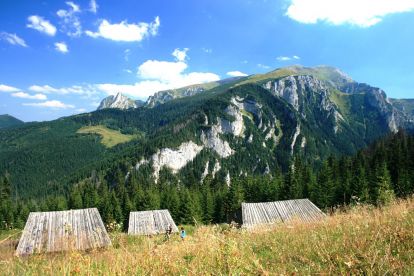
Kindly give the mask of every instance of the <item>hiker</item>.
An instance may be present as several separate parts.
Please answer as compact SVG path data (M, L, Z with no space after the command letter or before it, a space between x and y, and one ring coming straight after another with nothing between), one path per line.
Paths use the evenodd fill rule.
M166 239L169 240L170 236L172 233L172 227L170 223L167 227L165 235L166 235Z
M184 240L186 236L186 230L185 232L184 227L181 227L180 236L182 240Z

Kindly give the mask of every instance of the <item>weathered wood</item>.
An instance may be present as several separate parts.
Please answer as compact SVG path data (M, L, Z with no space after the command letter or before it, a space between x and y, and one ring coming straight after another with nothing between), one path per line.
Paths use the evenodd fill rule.
M322 219L326 215L308 199L297 199L295 200L289 200L272 202L258 203L242 203L242 223L244 227L252 227L256 225L274 223L285 222L293 219L297 219L304 222L309 222Z
M151 211L130 212L128 232L129 235L152 235L161 234L165 233L170 224L173 232L178 232L178 229L168 210L155 210Z
M73 210L50 212L34 212L30 213L18 245L16 252L17 256L27 255L35 253L52 252L75 250L83 250L110 246L111 242L98 211L95 207L90 209Z

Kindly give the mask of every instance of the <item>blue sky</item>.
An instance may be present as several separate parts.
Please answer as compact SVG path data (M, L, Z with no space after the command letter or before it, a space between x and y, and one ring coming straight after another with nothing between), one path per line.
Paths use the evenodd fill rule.
M55 0L1 0L0 8L0 114L8 113L25 121L48 120L83 112L95 110L100 100L106 96L120 91L133 98L144 100L156 91L201 82L213 81L234 75L262 73L281 67L296 64L307 66L328 65L337 67L358 81L381 87L392 98L414 98L414 92L412 88L414 56L412 50L414 43L414 0L406 0L197 0L154 0L148 1L120 0L116 1L90 0L61 1Z

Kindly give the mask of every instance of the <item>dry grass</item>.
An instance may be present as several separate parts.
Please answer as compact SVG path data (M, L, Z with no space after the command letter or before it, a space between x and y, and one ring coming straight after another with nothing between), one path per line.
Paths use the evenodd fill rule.
M293 222L287 225L257 228L253 231L230 229L219 226L199 226L183 243L177 236L166 242L162 237L130 237L123 234L112 234L113 248L84 253L74 252L50 255L39 255L20 259L12 256L13 251L0 255L0 274L11 275L15 274L44 275L93 275L97 274L108 275L123 275L127 274L140 275L238 275L255 274L271 275L297 274L301 275L316 274L363 274L372 275L399 274L414 275L414 200L410 199L382 209L375 209L368 207L360 207L336 214L319 223L307 224Z

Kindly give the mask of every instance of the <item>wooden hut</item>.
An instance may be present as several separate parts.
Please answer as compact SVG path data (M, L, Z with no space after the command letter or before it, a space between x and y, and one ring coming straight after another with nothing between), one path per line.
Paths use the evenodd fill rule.
M153 235L165 233L170 224L172 228L172 232L178 232L178 229L168 210L151 210L153 211L148 211L130 212L129 220L128 235Z
M99 211L95 208L86 209L50 212L32 212L30 213L18 245L16 252L16 256L21 256L36 253L53 252L73 250L84 250L110 246L111 242L103 223Z
M297 219L304 222L310 222L319 220L325 217L324 213L308 199L296 199L294 200L289 200L272 202L258 203L242 203L241 213L242 225L247 228L262 224L276 223L285 222L292 219Z

